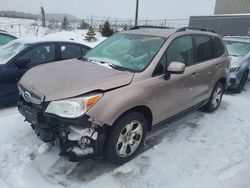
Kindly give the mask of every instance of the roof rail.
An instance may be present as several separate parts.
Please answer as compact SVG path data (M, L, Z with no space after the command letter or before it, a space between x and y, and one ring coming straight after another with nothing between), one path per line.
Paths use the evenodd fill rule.
M208 28L193 27L181 27L183 28L179 28L176 32L179 32L189 30L206 31L207 32L217 33L213 30Z
M163 29L171 29L171 27L166 27L156 26L152 26L142 25L140 26L136 26L129 29L130 30L134 30L142 28L150 28Z

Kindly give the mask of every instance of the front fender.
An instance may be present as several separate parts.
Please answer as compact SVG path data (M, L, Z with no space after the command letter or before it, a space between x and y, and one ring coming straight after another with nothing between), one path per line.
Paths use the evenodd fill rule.
M147 94L149 92L145 92L143 88L137 88L139 87L129 85L122 88L121 88L104 93L103 97L87 112L87 116L88 115L94 119L101 122L111 126L120 116L130 109L139 106L145 106L151 109L153 101L155 104L156 100L155 96L151 96Z

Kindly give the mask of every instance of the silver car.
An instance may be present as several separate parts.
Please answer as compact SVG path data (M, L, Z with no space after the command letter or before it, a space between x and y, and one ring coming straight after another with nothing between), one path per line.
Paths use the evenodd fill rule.
M240 93L242 92L249 77L250 59L250 37L236 36L231 36L229 37L224 37L224 40L228 50L229 54L231 57L230 79L230 85L229 89L236 92L236 93Z

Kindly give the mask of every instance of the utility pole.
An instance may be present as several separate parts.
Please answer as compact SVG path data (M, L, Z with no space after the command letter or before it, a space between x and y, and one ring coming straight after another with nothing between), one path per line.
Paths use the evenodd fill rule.
M138 18L139 4L139 0L136 0L136 7L135 20L135 27L138 26Z
M42 22L42 27L46 27L45 13L45 11L43 7L43 0L41 0L41 8Z
M44 8L42 6L41 8L42 22L42 27L46 27L45 13Z

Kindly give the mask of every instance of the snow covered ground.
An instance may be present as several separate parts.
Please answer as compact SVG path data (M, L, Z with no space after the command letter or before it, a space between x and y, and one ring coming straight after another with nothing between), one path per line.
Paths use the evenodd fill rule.
M30 188L34 187L38 188L63 187L97 187L120 187L118 188L129 187L186 188L249 188L250 184L249 176L250 172L250 118L249 114L250 104L250 82L246 89L242 94L238 95L229 94L225 95L222 105L215 113L207 114L199 111L190 113L167 125L156 127L148 136L144 150L137 158L122 166L114 166L105 162L101 161L86 160L79 163L68 162L66 158L58 156L58 150L40 142L30 127L28 123L23 122L24 118L18 113L16 108L0 109L0 188L16 187L21 188Z

